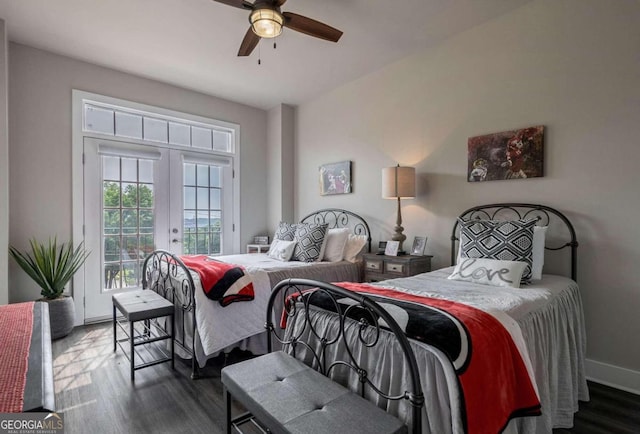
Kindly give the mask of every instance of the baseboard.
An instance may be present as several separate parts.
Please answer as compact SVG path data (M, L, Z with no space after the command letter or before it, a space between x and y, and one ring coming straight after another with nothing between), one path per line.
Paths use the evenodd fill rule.
M586 359L585 364L587 376L588 380L625 391L640 395L640 372L593 360Z

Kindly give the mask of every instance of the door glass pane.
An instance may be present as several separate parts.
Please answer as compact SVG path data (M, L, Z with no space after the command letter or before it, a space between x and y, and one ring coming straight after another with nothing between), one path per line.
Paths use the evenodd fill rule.
M103 277L104 275L103 288L107 290L119 288L133 288L141 286L141 269L145 257L155 249L154 230L155 221L154 216L155 208L153 176L154 164L151 160L102 156L103 173L102 212Z
M214 255L222 253L221 246L221 197L220 168L207 164L200 164L184 163L184 184L183 188L184 194L183 250L183 254L205 254ZM195 179L196 188L192 184Z

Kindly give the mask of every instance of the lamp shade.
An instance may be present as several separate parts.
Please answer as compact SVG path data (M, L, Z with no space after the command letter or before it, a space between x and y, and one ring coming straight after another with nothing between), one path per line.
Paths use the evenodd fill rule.
M415 198L415 168L411 167L400 167L399 165L395 167L383 168L382 171L382 197L387 199L406 198Z

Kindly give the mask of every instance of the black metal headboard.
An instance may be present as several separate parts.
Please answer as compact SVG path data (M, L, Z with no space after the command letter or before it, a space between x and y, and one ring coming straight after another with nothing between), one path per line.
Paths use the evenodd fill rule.
M342 209L329 208L318 210L300 219L300 223L313 223L328 224L329 229L336 228L349 228L354 235L365 235L367 238L367 252L371 252L371 235L369 227L366 221L360 216L352 212Z
M559 246L550 247L545 245L545 250L555 251L570 247L571 267L571 278L576 281L577 273L577 251L578 243L573 225L565 215L556 209L544 205L520 203L500 203L498 204L490 204L477 206L469 209L460 214L453 227L451 238L451 264L455 266L456 260L456 242L459 241L459 220L467 221L472 219L491 220L538 219L537 226L548 226L554 222L561 222L566 228L569 234L566 240Z

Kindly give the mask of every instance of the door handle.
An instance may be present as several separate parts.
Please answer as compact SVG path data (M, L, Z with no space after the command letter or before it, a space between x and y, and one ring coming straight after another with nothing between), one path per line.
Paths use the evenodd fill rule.
M173 240L172 238L172 243L180 243L181 241L180 239L174 238Z

